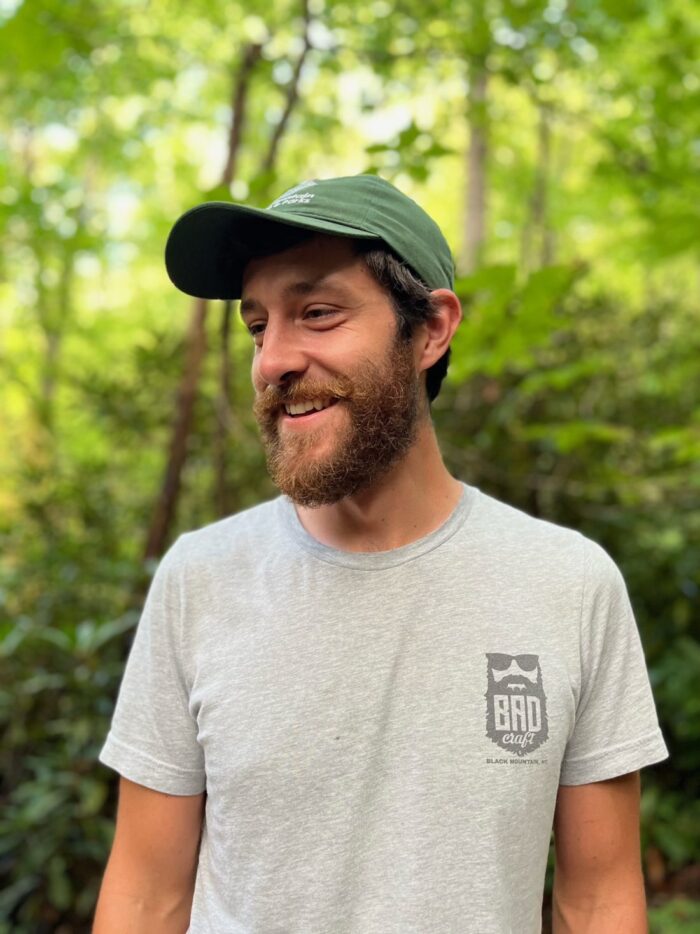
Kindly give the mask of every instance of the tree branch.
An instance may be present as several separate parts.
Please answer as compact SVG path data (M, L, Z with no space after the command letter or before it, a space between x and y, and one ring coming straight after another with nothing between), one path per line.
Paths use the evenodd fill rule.
M303 47L295 66L292 77L287 87L285 107L272 135L267 153L263 162L263 172L269 172L274 166L280 141L285 131L290 117L299 95L299 82L303 66L308 53L311 48L311 43L309 32L311 17L308 0L302 0L303 12Z
M237 159L241 144L246 112L247 98L250 80L255 66L262 55L262 45L258 43L251 43L246 48L233 84L231 102L231 118L226 161L222 172L220 184L229 187L235 176Z

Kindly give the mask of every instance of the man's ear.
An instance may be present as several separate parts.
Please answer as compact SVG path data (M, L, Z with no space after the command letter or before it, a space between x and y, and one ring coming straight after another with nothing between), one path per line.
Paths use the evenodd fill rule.
M462 306L456 294L449 289L437 289L430 293L431 302L434 313L430 320L422 322L417 331L416 345L417 363L419 370L427 370L445 354L463 316Z

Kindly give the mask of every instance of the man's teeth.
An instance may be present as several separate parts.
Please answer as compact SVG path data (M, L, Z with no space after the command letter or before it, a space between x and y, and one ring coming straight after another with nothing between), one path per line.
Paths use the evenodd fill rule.
M291 405L285 405L285 411L291 415L298 415L303 414L312 410L320 410L330 405L333 400L329 398L321 400L314 400Z

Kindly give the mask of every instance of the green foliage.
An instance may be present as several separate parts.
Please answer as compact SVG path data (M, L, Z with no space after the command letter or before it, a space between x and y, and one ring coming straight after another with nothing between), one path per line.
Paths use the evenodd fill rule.
M106 621L85 620L53 629L24 617L3 627L0 637L0 719L4 735L1 758L3 781L3 806L0 821L0 871L5 882L0 899L0 931L37 931L58 923L67 911L86 925L94 906L99 881L98 868L103 864L112 836L113 783L106 770L94 768L96 756L109 724L113 693L123 666L123 637L134 627L137 616L132 612L118 619Z
M665 855L669 868L677 870L684 866L697 862L700 836L700 802L696 795L689 798L688 789L684 788L675 791L665 790L657 785L652 785L644 791L642 802L642 815L645 844L653 844ZM685 769L683 761L675 766L679 774L698 774ZM682 758L682 752L688 748L683 745L677 745ZM696 679L700 672L696 666L694 673ZM697 749L697 732L693 740Z
M649 934L700 934L700 903L686 898L675 898L658 907L651 907L648 913L649 919Z
M566 324L562 317L560 305L563 298L571 288L580 271L575 267L548 267L533 272L524 283L518 283L516 266L485 266L472 276L460 278L455 282L455 290L464 303L465 319L453 340L454 360L451 377L460 382L478 373L495 376L507 371L512 372L529 370L535 362L537 349L548 343Z

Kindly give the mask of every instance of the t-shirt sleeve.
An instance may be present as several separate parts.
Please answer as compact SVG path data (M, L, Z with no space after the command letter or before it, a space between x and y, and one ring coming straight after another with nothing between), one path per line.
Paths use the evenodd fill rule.
M604 780L633 771L667 758L668 752L660 729L640 637L622 574L604 549L590 540L584 539L584 578L581 617L580 648L581 680L573 731L566 746L559 783L566 785L575 785Z
M125 668L109 733L98 759L126 778L155 790L174 795L200 794L205 788L205 775L202 750L197 738L197 722L190 709L189 690L182 653L182 628L180 591L181 537L171 547L162 559L153 577Z

